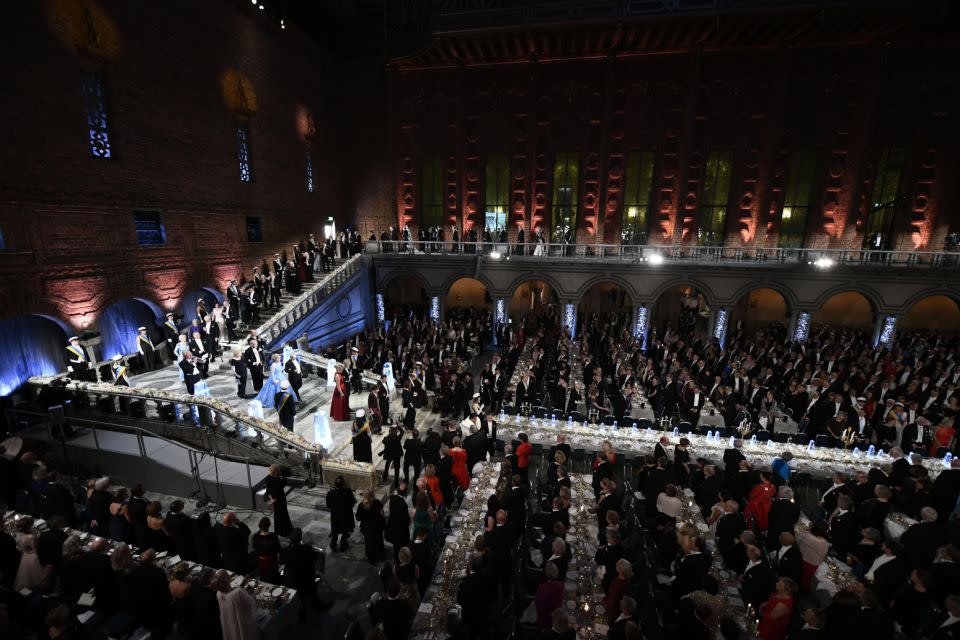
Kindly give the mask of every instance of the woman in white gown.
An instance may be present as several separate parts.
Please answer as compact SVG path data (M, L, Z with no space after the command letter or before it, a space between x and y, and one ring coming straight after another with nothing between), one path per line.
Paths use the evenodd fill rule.
M542 230L538 228L536 232L535 240L536 244L534 252L534 256L542 256L546 254L545 247L545 243L544 236Z
M276 394L280 392L282 382L288 381L287 373L285 373L280 354L273 354L271 358L270 374L269 378L265 380L263 387L256 397L264 408L273 408ZM288 389L293 397L294 401L299 402L299 399L292 387Z
M190 351L190 350L187 340L187 336L184 334L179 334L178 342L174 347L174 354L176 358L177 368L179 373L180 381L184 382L184 374L182 368L179 367L179 363L183 360L185 353Z

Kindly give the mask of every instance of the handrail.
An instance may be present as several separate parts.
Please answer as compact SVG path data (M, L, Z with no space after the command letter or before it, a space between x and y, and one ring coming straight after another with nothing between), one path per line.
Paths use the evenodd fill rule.
M374 465L326 455L326 450L318 444L311 442L279 425L247 415L215 398L147 388L117 386L109 384L73 381L67 382L53 376L31 377L26 384L38 389L56 389L91 395L95 398L106 397L148 401L157 403L157 413L160 414L160 407L165 404L189 407L187 412L181 411L181 415L192 412L201 422L208 417L200 412L207 412L214 427L220 428L232 422L240 435L253 429L261 443L265 434L276 439L282 446L295 449L303 454L304 458L325 464L331 463L341 469L352 470L359 474L369 474Z
M289 302L276 313L260 325L256 330L263 343L268 344L286 330L312 310L321 300L329 295L330 291L354 275L358 270L362 254L356 254L337 267L334 271L312 286L306 291Z
M642 244L562 243L469 242L433 241L378 241L367 242L367 253L403 255L438 255L474 258L478 255L492 259L513 258L532 261L552 259L615 260L631 263L659 264L666 262L687 263L692 262L754 264L760 265L779 264L808 265L822 268L835 266L960 268L960 251L873 250L867 249L752 247Z

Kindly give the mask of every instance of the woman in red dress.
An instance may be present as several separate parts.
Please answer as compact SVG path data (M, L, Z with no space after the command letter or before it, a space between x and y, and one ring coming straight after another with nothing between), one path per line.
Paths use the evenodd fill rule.
M757 631L760 640L785 640L791 622L794 605L794 594L797 590L797 584L790 578L781 578L776 584L775 591L764 604L760 605L760 617Z
M467 456L465 451L461 446L460 438L454 438L453 443L454 447L449 450L450 455L453 460L452 471L452 475L462 490L467 490L470 480L470 474L467 468L466 463Z
M515 453L517 456L518 461L517 465L519 474L524 481L528 481L528 475L531 453L532 455L532 446L529 442L528 436L524 432L517 435L520 443L516 448Z
M345 421L350 420L349 389L343 365L337 365L337 369L334 378L335 383L334 388L330 412L331 419L337 421Z
M943 424L935 428L929 454L936 457L937 450L941 447L949 449L953 440L956 435L956 430L951 424Z

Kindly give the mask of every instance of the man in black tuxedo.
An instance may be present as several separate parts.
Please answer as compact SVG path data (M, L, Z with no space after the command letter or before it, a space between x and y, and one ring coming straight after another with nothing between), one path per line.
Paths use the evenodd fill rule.
M679 604L682 598L692 592L704 588L704 583L710 568L710 559L707 553L704 539L699 536L682 537L683 555L677 562L674 569L674 579L671 586L671 595L675 609Z
M299 352L295 349L284 367L286 373L291 387L296 395L300 398L300 390L303 385L303 371L302 366L298 358Z
M275 394L275 407L276 407L280 424L288 430L293 431L296 412L296 407L297 403L290 391L290 382L284 379L281 383L281 390Z
M946 523L955 506L960 495L960 456L951 460L951 469L940 472L933 484L931 500L933 508L937 511L939 522Z
M173 552L184 560L193 561L197 560L194 541L194 519L183 513L184 503L180 500L176 500L171 503L164 523L173 544Z
M501 508L496 514L494 527L485 534L487 546L491 559L491 566L494 577L498 580L498 584L504 594L508 594L512 573L512 548L515 537L507 520L507 512Z
M381 454L385 461L385 466L383 474L383 482L387 482L391 465L394 467L394 487L399 486L399 481L401 461L403 454L403 448L401 444L401 438L395 427L391 427L387 436L385 436L382 443L384 448Z
M778 488L778 497L772 502L768 516L768 528L767 533L769 544L777 544L781 532L792 532L799 519L801 511L800 505L794 502L793 490L785 485Z
M190 350L194 357L196 365L200 372L203 379L206 379L209 375L209 368L210 360L215 356L215 349L209 336L203 334L199 331L193 331L191 338L188 342Z
M255 391L258 392L262 389L264 376L264 365L263 352L259 345L257 338L252 337L247 340L248 345L243 354L243 358L246 363L253 385Z
M774 574L761 549L753 545L748 545L746 549L748 562L741 579L741 591L744 601L752 605L756 611L768 599L774 588L775 580Z
M184 353L184 358L180 361L179 366L183 372L184 376L184 380L188 394L192 396L195 392L195 385L202 379L202 375L192 351L188 351Z
M247 525L240 521L235 513L227 512L223 517L221 522L217 523L214 528L216 537L220 550L224 568L239 574L245 574L249 572L249 541L251 533Z
M723 513L716 523L716 537L717 547L723 558L725 564L729 569L737 565L734 555L737 549L737 542L741 533L746 529L746 523L737 503L731 499L720 504Z
M920 513L920 522L912 525L901 535L900 542L903 547L903 554L909 569L928 568L933 562L937 549L947 543L947 532L946 525L938 523L938 513L931 507L923 507Z
M393 577L387 587L387 597L377 601L373 608L373 615L381 621L386 640L407 640L413 620L414 612L407 599L401 597L401 584Z
M771 555L771 560L774 571L780 577L787 577L792 579L798 584L800 584L802 569L802 556L799 549L796 545L796 539L793 533L785 531L781 533L778 540L780 545Z
M389 408L390 401L389 396L389 388L387 382L387 377L385 374L381 374L377 383L376 394L382 421L385 424L390 423Z
M490 605L493 599L490 595L492 586L490 579L482 569L482 562L478 556L471 554L468 563L467 575L461 579L457 593L457 603L462 607L462 622L466 628L468 640L483 640L489 636L490 626Z
M823 508L825 516L830 516L836 508L839 496L844 494L849 495L851 490L849 485L847 476L839 471L832 474L832 485L823 492L820 499L819 504Z
M404 457L403 461L404 471L404 482L410 483L410 468L413 467L414 471L413 476L415 480L419 476L422 462L423 442L420 438L417 430L413 429L411 433L411 437L404 442Z
M471 418L470 434L463 441L463 447L466 453L467 459L466 463L468 472L472 473L474 466L479 462L486 461L488 450L488 443L485 434L479 428L478 416L472 413Z

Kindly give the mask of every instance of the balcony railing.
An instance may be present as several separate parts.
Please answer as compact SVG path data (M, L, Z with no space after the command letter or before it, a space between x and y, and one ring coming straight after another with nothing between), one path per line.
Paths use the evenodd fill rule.
M197 444L203 449L216 453L229 453L220 438L226 438L281 462L303 470L308 479L341 475L349 478L351 486L373 487L374 465L332 455L321 446L275 423L253 417L215 398L149 388L117 386L103 383L70 381L60 377L30 377L28 384L36 393L33 404L43 409L59 404L70 406L66 419L96 416L122 417L132 424L163 436L173 435L169 426L190 427L198 433L207 433Z
M889 267L906 268L960 268L960 251L927 251L808 248L768 248L674 245L577 244L555 243L550 244L482 242L435 242L369 241L367 245L367 253L380 253L388 255L437 255L471 257L480 255L493 259L517 259L526 261L553 260L614 261L631 264L691 263L753 265L807 265L823 268L835 266Z

